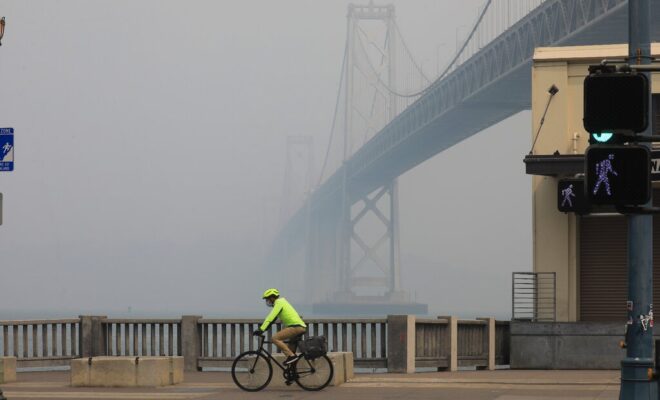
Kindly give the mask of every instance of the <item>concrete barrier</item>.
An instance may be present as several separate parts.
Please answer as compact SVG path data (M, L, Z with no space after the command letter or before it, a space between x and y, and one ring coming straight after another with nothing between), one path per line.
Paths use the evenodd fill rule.
M329 386L338 386L347 381L347 371L350 371L350 378L353 378L353 352L334 352L327 354L333 366L334 374ZM285 381L283 375L283 371L275 365L273 365L273 376L268 387L286 387ZM283 354L282 354L273 354L273 356L281 365L286 358Z
M510 365L512 369L619 369L621 361L627 352L619 347L619 341L624 338L625 325L617 322L511 322L511 338Z
M146 387L171 385L183 382L183 370L184 364L183 357L100 357L75 359L71 361L71 386L78 387Z
M16 357L0 357L0 383L7 383L16 381L16 365L17 361Z
M354 360L353 353L351 352L342 352L338 354L342 354L344 359L344 382L347 382L353 379L354 379Z

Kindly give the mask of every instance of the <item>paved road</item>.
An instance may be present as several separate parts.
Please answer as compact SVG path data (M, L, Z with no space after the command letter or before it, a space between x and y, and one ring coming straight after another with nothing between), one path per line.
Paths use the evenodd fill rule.
M400 399L421 399L448 400L463 399L486 400L517 400L534 399L545 400L618 399L619 371L466 371L453 373L443 372L408 375L394 374L359 374L350 382L338 387L331 387L319 392L305 392L295 386L284 389L267 388L262 392L248 393L236 388L227 373L216 372L188 373L184 384L161 388L123 388L101 389L68 387L68 372L41 372L19 373L19 382L1 385L7 399L105 399L158 400L213 399L250 400L254 399L319 400L353 399L361 400Z

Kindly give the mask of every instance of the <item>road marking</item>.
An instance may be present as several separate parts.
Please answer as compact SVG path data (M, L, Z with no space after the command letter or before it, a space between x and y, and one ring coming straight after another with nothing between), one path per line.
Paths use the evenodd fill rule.
M390 378L385 380L381 378L360 377L350 380L350 383L386 383L393 384L397 383L410 384L466 384L470 385L475 384L500 385L526 385L524 386L533 385L586 386L613 385L618 386L621 384L619 378L608 380L604 380L564 381L550 381L546 379L506 380L508 379L479 379L439 378Z
M10 388L36 387L50 388L53 387L68 387L71 385L67 382L61 382L55 381L49 382L48 380L43 382L21 382L3 383L1 387Z
M84 392L39 392L17 391L4 391L4 395L9 399L20 398L52 398L75 399L119 399L142 400L177 399L192 399L207 396L211 393L158 393L116 392L92 392L88 391Z
M619 390L619 386L610 384L588 385L568 385L546 384L534 384L486 383L472 383L428 382L392 382L348 382L339 387L342 388L398 388L421 389L451 388L462 389L495 389L518 390L526 390L530 389L534 390L555 391L562 389L568 389L576 391L612 391Z
M162 389L170 389L191 388L239 388L233 383L219 383L203 382L198 383L182 383L172 386L163 387Z

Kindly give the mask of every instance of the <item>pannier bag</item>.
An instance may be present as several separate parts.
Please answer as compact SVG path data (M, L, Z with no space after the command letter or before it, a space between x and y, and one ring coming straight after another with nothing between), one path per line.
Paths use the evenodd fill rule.
M303 355L308 359L314 359L322 356L327 353L327 339L323 336L312 336L302 341L300 345Z

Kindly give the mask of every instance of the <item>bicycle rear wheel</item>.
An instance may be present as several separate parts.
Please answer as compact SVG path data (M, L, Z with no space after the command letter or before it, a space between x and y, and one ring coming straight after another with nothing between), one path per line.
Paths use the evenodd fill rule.
M264 355L257 351L249 351L241 354L234 360L231 371L232 377L236 385L243 390L253 392L261 390L267 386L272 377L273 372L271 363Z
M296 383L305 390L312 391L317 391L326 387L330 382L332 380L334 371L333 366L329 358L325 355L312 360L305 359L304 357L299 359L294 366L296 370Z

